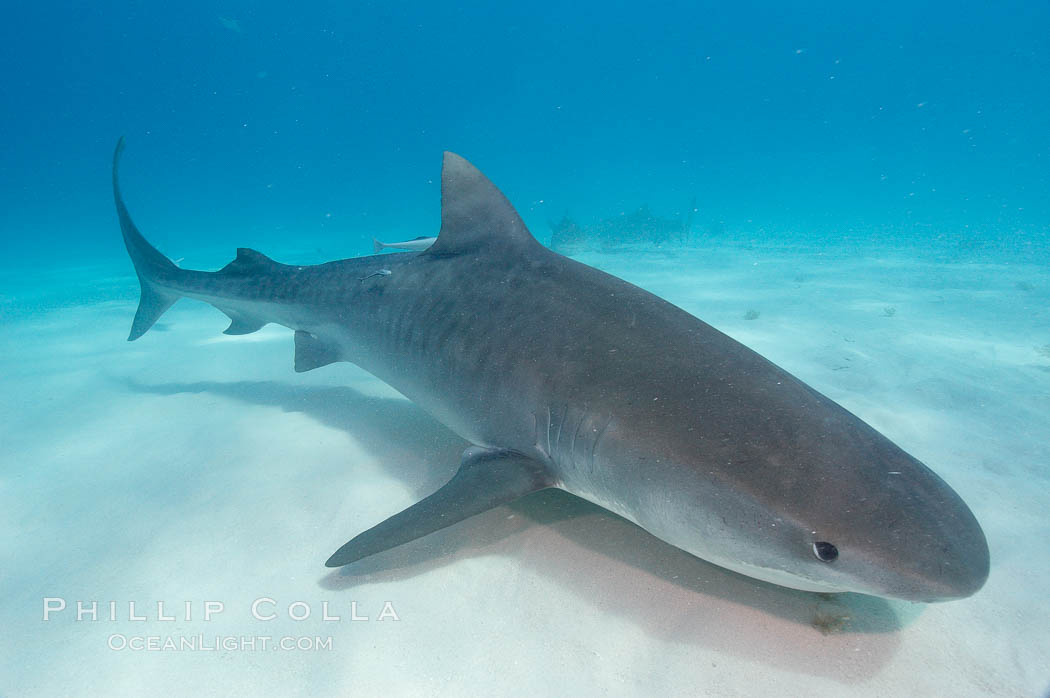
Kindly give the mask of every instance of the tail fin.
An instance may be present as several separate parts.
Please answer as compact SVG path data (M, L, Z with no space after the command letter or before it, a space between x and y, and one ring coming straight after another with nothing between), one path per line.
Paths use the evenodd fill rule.
M375 238L373 238L374 248L374 253L377 254L381 253L386 246L385 244L379 241Z
M174 280L182 271L143 237L132 221L122 198L119 186L118 174L119 164L125 141L121 136L116 146L113 157L112 178L115 203L125 244L139 278L141 290L140 301L128 340L132 341L143 335L180 296L162 285L163 280Z

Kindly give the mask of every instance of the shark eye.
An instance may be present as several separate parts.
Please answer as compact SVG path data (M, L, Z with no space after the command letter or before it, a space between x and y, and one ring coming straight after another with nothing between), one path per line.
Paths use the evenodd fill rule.
M813 551L816 557L823 562L833 562L838 556L838 550L836 546L829 542L820 541L813 544Z

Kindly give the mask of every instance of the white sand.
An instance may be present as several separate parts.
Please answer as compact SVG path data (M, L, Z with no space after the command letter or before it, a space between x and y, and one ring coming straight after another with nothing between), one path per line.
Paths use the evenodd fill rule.
M632 525L561 493L541 493L334 574L322 567L327 556L349 538L435 489L454 471L463 442L377 380L346 364L293 374L290 332L274 327L240 339L221 336L225 320L211 308L183 300L152 333L132 345L124 341L134 309L130 269L54 271L31 287L9 274L4 280L0 342L5 362L0 383L0 620L0 695L538 695L1035 696L1050 688L1050 443L1050 357L1037 349L1050 343L1050 273L1045 265L948 262L912 251L870 250L836 254L736 246L672 256L590 255L583 259L651 289L741 340L863 417L947 478L973 508L988 534L994 564L988 585L972 599L929 606L845 594L833 599L767 585L721 570L657 541ZM107 648L110 636L197 636L331 636L332 648L312 651L118 651ZM117 600L119 621L74 621L75 601L99 601L103 619ZM277 600L278 621L256 621L249 607L260 596ZM42 622L43 597L63 597L72 607ZM300 623L287 618L288 603L308 603L313 615ZM209 623L201 620L205 601L222 601L226 609ZM129 600L137 601L149 620L127 621ZM97 281L90 304L68 303ZM401 620L376 620L388 600ZM349 621L351 600L370 621ZM179 619L157 620L157 600ZM831 621L830 635L813 628L816 617ZM341 621L321 621L323 601Z

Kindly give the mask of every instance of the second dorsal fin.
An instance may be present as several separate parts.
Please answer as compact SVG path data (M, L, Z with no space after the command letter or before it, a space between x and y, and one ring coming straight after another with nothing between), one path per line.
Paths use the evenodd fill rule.
M224 272L238 274L245 274L255 272L263 272L274 268L281 265L258 251L247 248L238 248L236 258L219 271Z

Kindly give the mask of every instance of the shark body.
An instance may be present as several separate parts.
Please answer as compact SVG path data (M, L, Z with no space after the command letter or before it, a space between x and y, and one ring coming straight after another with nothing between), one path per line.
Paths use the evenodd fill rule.
M129 339L137 339L181 296L209 302L231 317L227 334L246 334L272 322L294 329L296 372L340 361L352 362L382 379L471 443L455 476L437 492L348 541L326 563L338 567L404 543L540 489L556 486L603 506L694 555L752 577L802 590L858 593L931 602L968 596L984 585L990 560L984 534L969 508L942 479L854 415L746 347L679 308L627 282L557 254L537 243L507 199L471 163L449 152L443 157L441 234L424 252L340 260L313 266L284 265L246 248L218 273L179 269L145 240L131 220L117 184L122 140L114 153L113 186L123 236L143 290Z

